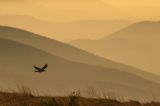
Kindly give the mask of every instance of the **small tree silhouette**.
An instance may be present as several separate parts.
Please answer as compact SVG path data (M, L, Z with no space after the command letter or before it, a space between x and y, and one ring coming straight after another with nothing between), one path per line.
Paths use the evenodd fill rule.
M75 92L77 91L72 92L69 96L69 106L80 106L78 102L78 99L80 99L80 91Z

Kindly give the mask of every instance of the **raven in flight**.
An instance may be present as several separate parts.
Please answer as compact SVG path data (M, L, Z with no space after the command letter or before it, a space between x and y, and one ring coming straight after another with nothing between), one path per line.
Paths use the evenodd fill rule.
M39 72L39 73L47 71L45 70L48 66L46 63L45 66L41 68L34 66L33 66L37 71L34 72Z

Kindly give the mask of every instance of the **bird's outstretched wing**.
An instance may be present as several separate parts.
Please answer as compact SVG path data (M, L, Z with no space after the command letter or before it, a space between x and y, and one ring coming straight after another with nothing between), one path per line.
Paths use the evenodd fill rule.
M47 64L41 69L44 70L49 66Z
M40 69L41 71L41 68L34 66L33 66L35 69L39 71Z

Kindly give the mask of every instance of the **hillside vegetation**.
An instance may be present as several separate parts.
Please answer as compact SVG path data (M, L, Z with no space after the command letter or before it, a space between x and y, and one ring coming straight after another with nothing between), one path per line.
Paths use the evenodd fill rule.
M0 92L0 106L160 106L160 103L156 102L146 103L141 103L137 101L133 101L131 100L127 102L119 102L119 101L107 98L105 99L99 98L95 99L91 98L84 98L79 95L72 93L71 95L64 97L57 97L33 96L32 94L28 93L24 90L24 92L22 93L14 93Z

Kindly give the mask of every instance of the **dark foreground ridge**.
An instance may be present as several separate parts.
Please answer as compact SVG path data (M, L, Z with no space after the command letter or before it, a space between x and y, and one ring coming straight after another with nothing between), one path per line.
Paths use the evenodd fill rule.
M135 101L124 102L120 102L116 100L108 99L98 99L84 98L77 95L71 94L70 96L66 97L57 97L33 96L32 94L26 93L9 93L1 92L0 95L0 106L160 106L160 103L156 102L148 103L143 103L143 104L139 102Z

